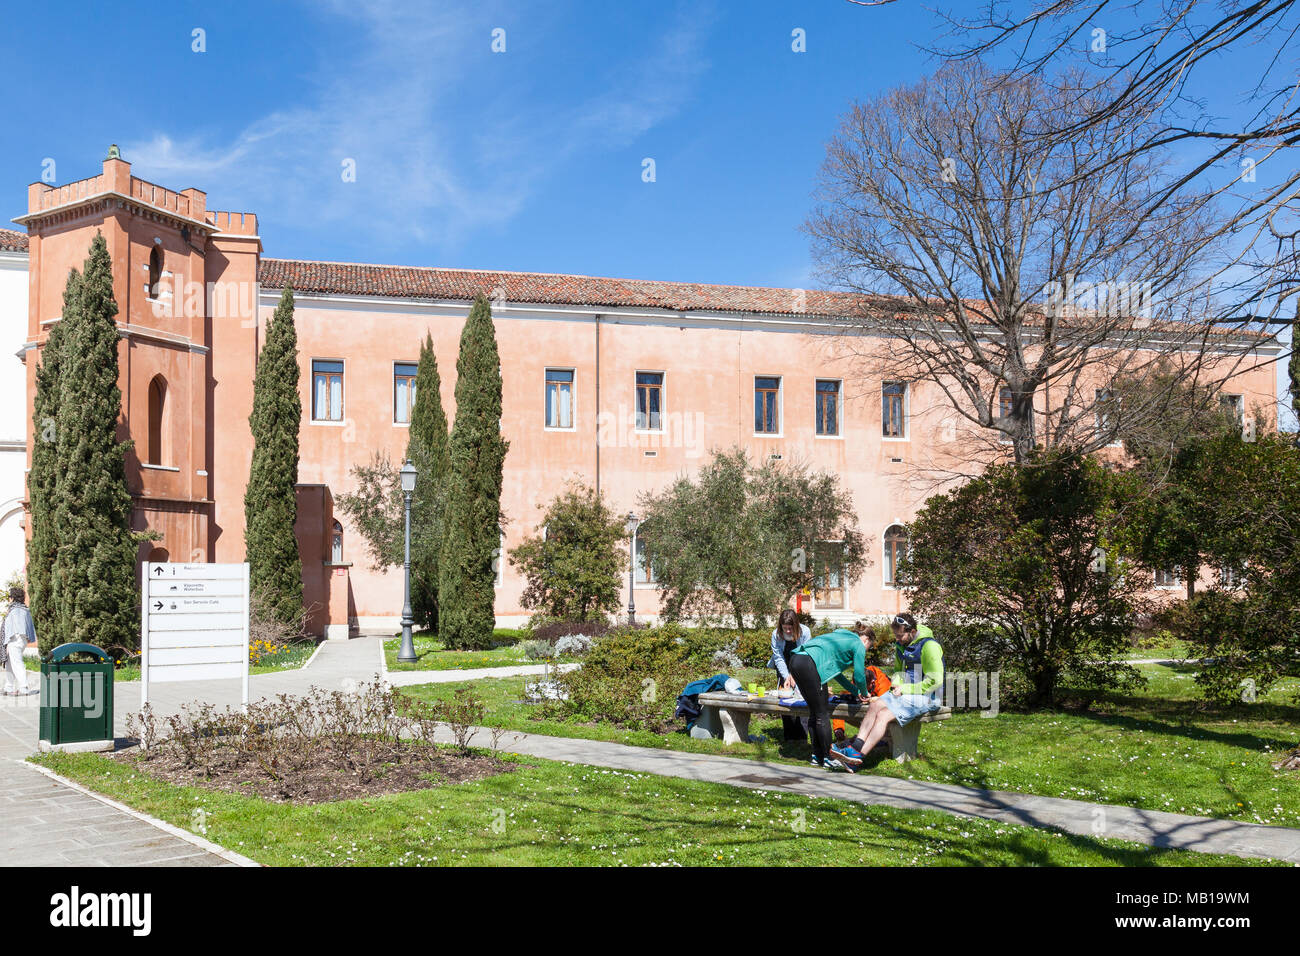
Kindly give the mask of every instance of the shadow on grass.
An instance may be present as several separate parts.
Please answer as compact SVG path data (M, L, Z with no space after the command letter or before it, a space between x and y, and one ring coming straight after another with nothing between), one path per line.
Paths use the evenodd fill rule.
M1040 839L1020 827L1057 834L1053 839L1081 853L1091 853L1118 867L1155 866L1165 857L1183 852L1181 848L1166 846L1119 846L1038 823L1026 822L1011 832L985 831L988 823L1015 825L1017 821L966 817L952 813L948 807L923 802L920 808L942 813L959 825L965 818L985 824L969 836L941 838L944 846L938 855L944 864L973 866L1006 865L1005 855L1013 857L1012 866L1054 866L1078 864L1057 860ZM888 820L868 819L860 830L834 834L805 829L798 832L801 857L848 847L850 854L873 848L877 853L896 854L901 865L938 843L932 821L910 820L896 812ZM785 845L791 837L784 833L753 839L754 830L748 828L745 840L735 839L736 823L720 818L696 818L672 813L670 806L658 811L625 802L602 807L601 816L620 820L623 832L632 833L679 826L707 834L703 841L712 853L734 849L761 855L761 847ZM565 816L591 815L591 806L557 797L533 797ZM908 851L881 837L866 837L867 832L886 828L900 841L910 841L916 845ZM499 854L506 848L527 849L531 844L521 840L508 846L499 845L474 851L485 858ZM787 792L809 799L807 794L789 789L789 784L777 782L744 788ZM834 805L811 808L834 813ZM726 783L713 783L717 787L728 787ZM832 798L810 797L830 802ZM562 830L554 835L569 836ZM772 769L787 769L775 764ZM932 861L936 856L922 856Z
M1060 710L1063 714L1111 727L1181 737L1191 740L1212 742L1256 751L1289 749L1295 745L1300 732L1300 706L1270 702L1215 704L1196 698L1151 697L1103 691L1086 710ZM1207 724L1228 723L1232 721L1246 721L1255 726L1276 723L1277 729L1221 731L1208 728Z

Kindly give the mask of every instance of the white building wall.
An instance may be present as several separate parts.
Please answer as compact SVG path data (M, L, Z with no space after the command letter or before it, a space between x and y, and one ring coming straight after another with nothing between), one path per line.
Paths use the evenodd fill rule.
M0 251L0 585L23 569L25 548L24 519L21 502L25 492L26 449L25 445L26 383L25 367L18 357L26 340L28 317L28 254Z

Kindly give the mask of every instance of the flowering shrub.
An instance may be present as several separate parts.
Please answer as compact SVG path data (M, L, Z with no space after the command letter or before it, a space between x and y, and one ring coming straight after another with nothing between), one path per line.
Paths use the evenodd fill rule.
M265 658L277 656L288 649L288 645L283 643L276 643L272 641L259 639L250 641L249 652L249 664L254 666L262 663Z
M711 660L711 665L715 670L725 672L732 672L740 669L742 665L738 652L738 639L734 639L715 651Z
M582 656L589 652L593 644L593 639L584 634L575 634L561 637L555 642L555 652L561 655Z
M581 667L558 676L555 681L560 694L559 699L543 702L539 715L584 721L606 721L618 726L663 731L672 725L677 695L688 682L709 673L713 654L717 647L716 636L670 624L654 628L615 628L591 644Z

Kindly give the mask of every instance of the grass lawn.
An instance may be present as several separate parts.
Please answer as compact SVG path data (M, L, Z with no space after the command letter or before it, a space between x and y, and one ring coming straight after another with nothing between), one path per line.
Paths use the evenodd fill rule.
M1122 655L1123 659L1157 659L1184 660L1191 656L1188 647L1180 641L1174 641L1167 644L1157 644L1132 648Z
M392 671L454 670L531 665L542 663L525 658L522 647L524 631L497 628L494 632L491 648L483 650L448 650L436 636L428 632L413 633L413 642L417 659L415 663L399 663L396 658L400 650L400 635L384 641L384 651L387 668Z
M518 666L535 663L524 658L521 642L512 637L494 638L493 645L490 649L472 651L448 650L438 638L430 635L416 633L412 638L417 659L416 663L398 663L397 658L401 643L400 637L384 640L384 652L387 666L390 671L450 670Z
M1271 762L1300 739L1300 707L1295 704L1296 681L1280 687L1256 704L1208 708L1197 699L1192 665L1140 665L1150 684L1141 695L1110 695L1085 712L1000 713L995 719L960 711L945 723L926 725L921 734L922 759L901 766L887 759L864 768L863 772L1292 827L1300 827L1300 776L1271 769ZM808 745L782 743L780 719L752 719L751 734L767 734L770 742L724 746L721 741L693 739L680 731L663 735L599 725L534 720L535 706L521 702L523 678L474 681L471 686L488 703L488 723L533 733L615 741L634 745L796 762L807 761ZM403 688L404 692L427 699L449 696L463 683ZM747 682L754 671L736 675Z
M198 833L221 845L269 865L849 865L1259 865L1267 862L1143 847L1117 840L1103 840L952 816L932 811L912 812L523 758L520 770L471 783L381 797L309 806L296 806L156 781L129 766L96 754L48 754L34 759L62 774L137 809Z
M304 641L288 645L284 651L274 655L264 655L257 664L252 665L249 670L250 674L263 674L301 668L305 665L317 648L319 642L311 641ZM114 672L114 682L118 683L141 680L141 668L137 663L128 666L116 668ZM25 668L31 672L40 673L40 658L24 658Z

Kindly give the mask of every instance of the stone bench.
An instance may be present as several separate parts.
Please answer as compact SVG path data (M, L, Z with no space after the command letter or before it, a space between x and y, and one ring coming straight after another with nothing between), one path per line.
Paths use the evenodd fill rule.
M698 695L701 714L695 725L714 738L721 737L726 745L748 741L749 720L753 714L808 717L808 708L794 708L783 706L774 698L722 692L709 692ZM918 757L920 724L948 720L952 714L951 708L945 706L934 712L915 719L903 728L895 722L890 722L888 737L891 755L899 763ZM866 703L852 705L841 702L831 710L831 718L844 720L856 728L867 708Z

